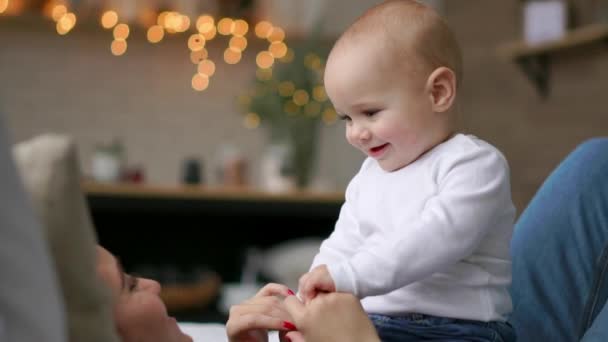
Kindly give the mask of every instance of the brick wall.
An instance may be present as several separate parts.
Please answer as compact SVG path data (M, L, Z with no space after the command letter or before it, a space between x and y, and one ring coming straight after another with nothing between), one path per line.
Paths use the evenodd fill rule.
M213 179L213 170L219 144L229 142L238 145L251 161L252 178L257 176L256 160L262 155L265 140L263 132L243 129L234 99L248 85L254 74L252 48L240 64L233 66L217 63L218 69L208 90L202 93L192 92L189 81L195 70L189 59L184 37L169 39L154 47L143 40L143 32L132 32L128 54L119 58L110 55L111 32L81 29L63 38L58 36L50 23L30 19L20 23L0 17L0 112L6 116L15 140L21 140L46 131L58 131L73 135L79 143L85 169L95 144L119 135L127 145L129 159L144 166L152 182L175 182L178 178L180 161L191 155L203 158L206 162L208 178ZM465 60L465 81L459 95L459 105L466 130L495 144L505 153L511 165L514 199L520 210L527 203L542 181L563 157L581 141L607 132L606 110L601 103L608 85L608 46L597 44L581 50L568 51L554 55L551 78L551 97L543 101L516 66L497 57L495 51L497 45L520 37L520 2L513 0L461 0L444 2L446 16L462 44ZM338 188L343 188L357 169L362 157L344 141L341 123L323 129L317 175ZM367 5L378 1L360 0L358 6ZM219 61L220 48L210 50ZM350 21L340 17L341 25Z

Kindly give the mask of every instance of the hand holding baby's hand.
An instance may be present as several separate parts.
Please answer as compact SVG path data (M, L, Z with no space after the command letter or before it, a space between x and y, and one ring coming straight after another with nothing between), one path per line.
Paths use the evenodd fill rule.
M315 297L318 292L335 292L336 290L335 284L328 270L326 265L320 265L303 275L299 280L299 290L303 301L307 302Z

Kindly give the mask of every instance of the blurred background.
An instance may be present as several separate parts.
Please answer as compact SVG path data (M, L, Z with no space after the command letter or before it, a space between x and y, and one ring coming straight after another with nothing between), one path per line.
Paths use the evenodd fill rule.
M224 283L193 290L190 298L177 298L168 291L176 311L193 320L221 320L223 299L248 291L236 285L268 279L289 281L294 277L276 270L304 268L319 239L331 231L348 182L364 158L344 140L344 130L324 92L322 78L326 53L342 31L367 8L381 1L367 0L47 0L0 0L0 108L15 143L50 131L71 135L78 144L87 194L101 243L120 256L127 269L165 279L164 283L180 285L218 278ZM425 1L442 12L461 43L464 59L464 80L457 99L463 130L491 142L503 152L511 165L513 198L520 213L551 170L572 149L587 138L606 134L606 107L601 103L608 85L608 1L590 0L448 0ZM138 251L129 246L138 243Z

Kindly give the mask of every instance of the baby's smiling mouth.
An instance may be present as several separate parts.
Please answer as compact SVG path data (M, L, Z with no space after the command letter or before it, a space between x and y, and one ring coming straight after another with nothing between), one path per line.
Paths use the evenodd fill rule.
M386 147L388 146L388 143L384 143L386 144L382 144L382 145L370 148L369 150L372 154L376 154L381 151Z

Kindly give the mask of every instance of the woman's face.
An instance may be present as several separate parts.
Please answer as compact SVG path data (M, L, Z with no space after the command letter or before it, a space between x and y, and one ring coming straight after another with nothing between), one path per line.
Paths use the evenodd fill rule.
M119 261L110 253L102 247L98 247L98 259L97 270L102 279L110 288L112 293L115 322L118 332L124 342L137 342L141 341L152 342L193 342L190 337L182 333L173 317L168 316L166 308L159 296L160 290L160 283L149 279L137 278L125 274Z

